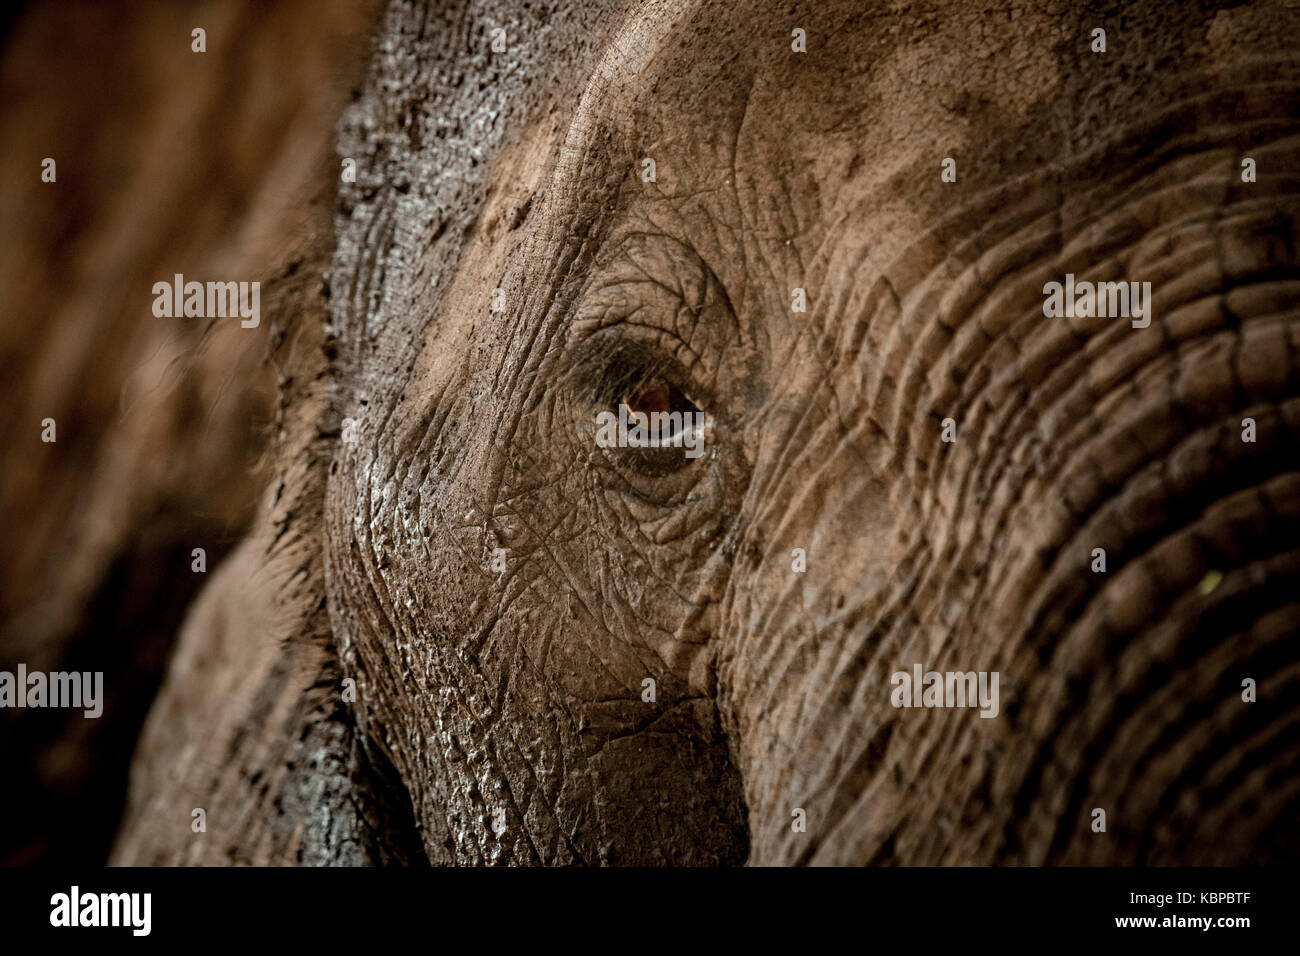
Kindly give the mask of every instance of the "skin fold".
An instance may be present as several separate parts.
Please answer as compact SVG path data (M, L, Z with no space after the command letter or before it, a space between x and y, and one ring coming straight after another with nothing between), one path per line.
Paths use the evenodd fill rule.
M1299 11L1282 3L1073 5L592 3L518 10L500 3L392 4L381 25L365 88L340 122L339 155L357 159L357 182L340 184L333 251L296 368L313 386L289 403L274 483L257 526L193 609L139 754L117 862L209 861L614 864L1243 864L1296 860L1300 509L1300 276L1296 261L1300 119ZM709 415L703 454L597 446L596 414L645 395ZM891 673L923 669L1000 673L1000 712L891 707ZM1043 285L1065 277L1152 283L1150 327L1115 317L1045 317ZM209 841L143 833L150 811L208 798ZM1089 48L1094 27L1107 29L1107 52ZM1242 679L1258 682L1258 701L1242 701ZM218 730L196 741L198 711Z

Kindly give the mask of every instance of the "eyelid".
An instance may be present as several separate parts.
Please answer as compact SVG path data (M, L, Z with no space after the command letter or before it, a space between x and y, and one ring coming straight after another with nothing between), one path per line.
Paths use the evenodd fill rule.
M726 300L725 292L715 295L720 285L698 254L688 244L660 232L626 229L610 240L590 270L587 284L579 297L576 323L580 325L591 323L595 326L628 321L642 309L648 309L649 323L682 339L693 338L694 329L718 298Z
M742 338L728 295L715 275L692 246L661 233L627 228L609 238L586 274L583 287L574 300L564 350L577 356L570 366L585 369L578 376L590 383L602 364L592 360L592 350L607 351L625 342L641 343L657 360L641 362L647 372L662 369L666 377L698 408L716 414L716 383L747 371L724 367Z
M611 407L633 389L643 387L658 379L675 388L699 409L708 410L713 404L712 387L697 374L703 362L676 333L656 324L626 321L607 311L602 311L598 320L574 322L565 358L574 387L581 391L593 389L590 399L603 407Z
M577 340L602 333L614 327L620 327L645 337L659 337L663 344L672 344L674 352L685 352L689 360L699 358L682 335L681 313L691 311L683 300L662 283L642 279L636 280L605 281L582 297L571 327L571 335Z
M611 407L657 381L678 392L697 408L704 409L701 388L694 383L689 371L678 359L656 343L621 335L598 335L589 338L585 351L589 357L584 363L590 375L599 380L598 400Z

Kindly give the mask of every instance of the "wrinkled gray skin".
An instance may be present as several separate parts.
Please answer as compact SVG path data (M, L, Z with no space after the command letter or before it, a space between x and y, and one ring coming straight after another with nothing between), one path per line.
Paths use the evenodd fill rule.
M330 288L325 435L337 434L322 504L330 644L358 691L345 719L409 799L422 853L434 863L1240 863L1296 860L1300 603L1300 275L1296 263L1300 15L1278 3L1116 7L661 2L502 9L469 3L436 14L399 3L389 11L366 89L343 119L339 153L358 159L358 183L342 187ZM713 419L703 457L596 447L595 414L657 381L672 385ZM1142 330L1122 318L1045 318L1042 286L1067 274L1153 283L1153 322ZM890 674L913 668L1001 673L1001 713L891 707ZM1107 29L1107 53L1089 50L1092 28ZM807 53L791 52L793 28L807 30ZM1242 679L1258 681L1258 702L1242 702ZM496 26L506 28L507 52L489 51ZM1258 181L1241 182L1244 156L1257 161ZM957 182L940 181L943 158L956 159ZM1106 549L1107 572L1091 571L1093 548ZM791 311L793 289L806 289L807 312ZM1241 441L1244 417L1257 422L1257 442ZM642 158L655 159L657 182L642 181ZM1107 811L1107 832L1093 832L1093 808Z

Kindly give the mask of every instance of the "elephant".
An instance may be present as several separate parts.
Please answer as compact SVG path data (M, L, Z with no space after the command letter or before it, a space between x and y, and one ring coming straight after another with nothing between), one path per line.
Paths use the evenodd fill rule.
M379 22L365 81L339 120L337 151L343 165L329 251L305 260L280 312L296 343L284 360L271 480L251 530L192 606L138 749L113 863L720 865L1263 864L1298 860L1300 631L1300 299L1296 215L1300 208L1300 9L1283 2L1078 4L585 0L567 3L392 0ZM675 418L666 440L596 441L601 414L640 424ZM684 428L703 453L683 454Z

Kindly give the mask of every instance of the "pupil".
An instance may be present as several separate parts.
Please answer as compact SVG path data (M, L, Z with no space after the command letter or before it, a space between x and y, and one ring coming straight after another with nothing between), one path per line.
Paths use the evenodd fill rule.
M666 383L656 382L642 388L634 394L626 404L634 411L650 414L657 412L672 412L672 391Z

